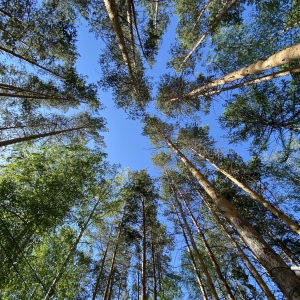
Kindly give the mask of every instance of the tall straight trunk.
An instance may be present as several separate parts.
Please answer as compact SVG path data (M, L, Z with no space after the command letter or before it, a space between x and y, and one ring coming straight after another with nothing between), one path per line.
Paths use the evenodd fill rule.
M159 0L157 0L155 1L155 5L154 20L154 27L157 31L158 18L159 2Z
M206 157L192 148L190 149L200 157L205 160L218 170L218 171L224 175L229 179L235 184L243 190L251 197L262 205L270 211L273 215L277 217L287 225L298 234L300 234L300 226L293 220L281 211L275 207L265 199L262 196L245 184L241 182L228 172L223 169Z
M93 217L100 202L100 197L98 200L91 211L86 221L82 227L76 239L65 258L63 263L58 272L47 292L45 297L44 300L49 300L51 296L55 293L55 289L57 284L61 278L64 273L69 262L69 261L73 255L81 239L83 234L87 228L92 218Z
M209 300L202 281L201 275L197 267L196 262L196 261L189 245L187 237L183 227L182 226L182 230L185 241L192 263L193 268L196 275L196 276L198 283L200 289L204 300Z
M170 186L174 196L174 200L173 207L177 215L178 220L182 226L182 231L183 229L183 225L186 229L189 239L191 243L197 259L204 275L211 295L214 300L220 300L216 291L210 275L204 262L199 251L195 241L189 225L187 221L181 204L179 200L178 199L176 191L171 180L167 171L166 169L165 171L167 175ZM177 209L178 208L183 224L181 222L179 216Z
M201 37L190 52L188 53L184 59L183 58L182 64L186 63L186 62L195 51L206 38L218 25L221 20L228 11L236 4L237 0L232 0L227 7L224 8L216 17L211 24L207 30Z
M75 101L73 100L68 99L64 98L60 98L51 96L44 96L30 95L18 94L4 93L0 93L0 97L15 98L29 99L44 100L49 100L64 101Z
M242 292L240 285L237 281L238 280L234 280L235 283L238 291L239 291L240 297L244 300L248 300L246 299L245 298L243 294L243 290Z
M134 38L133 30L132 17L132 13L131 0L126 0L127 10L127 21L129 28L130 38L131 48L131 52L132 54L134 67L136 67L135 51Z
M41 65L36 61L32 59L24 57L24 56L4 47L0 46L0 50L20 59L29 63L32 65L37 67L55 76L55 77L59 77L60 79L64 79L61 76L53 71Z
M115 265L117 257L119 247L120 243L120 238L122 231L122 225L124 217L125 214L123 212L123 215L119 225L120 226L117 234L115 246L112 258L108 277L103 298L103 300L108 300L108 298L110 290L110 286L112 283L113 276L115 269Z
M212 1L213 0L208 0L204 5L200 12L199 13L199 14L194 24L193 25L192 29L189 31L188 36L193 33L193 31L197 25L197 24L208 7Z
M215 88L237 80L242 79L250 75L254 75L262 72L279 66L285 64L287 64L293 61L300 59L300 43L285 49L272 55L266 59L262 59L250 65L230 73L222 77L212 81L206 85L200 87L182 96L190 96L197 95L204 91L204 93L213 88ZM178 98L174 98L167 101L178 101Z
M119 47L120 48L123 59L124 62L126 66L135 91L136 92L138 91L137 90L135 86L135 80L132 69L126 45L120 21L119 21L117 5L116 6L115 0L104 0L104 3L109 17L112 23L113 28L115 32Z
M235 298L231 291L231 289L228 284L221 271L220 267L212 250L206 239L204 234L199 225L185 198L185 197L180 190L179 188L178 190L180 195L185 205L194 225L196 228L198 233L204 244L206 251L209 256L217 274L224 287L227 294L228 299L235 300Z
M231 242L238 251L247 266L248 266L249 270L254 278L257 282L269 300L276 300L269 288L255 267L251 262L238 243L229 231L216 213L213 209L208 201L197 191L204 202L206 206L212 214L217 222L221 227L228 237Z
M295 66L297 67L290 68L287 70L281 70L276 72L272 72L272 74L262 76L258 78L253 79L228 86L210 90L211 91L206 91L198 95L199 97L206 96L210 96L215 94L219 94L223 92L247 86L254 84L256 84L276 78L278 78L291 75L292 74L299 73L300 71L300 70L299 66ZM177 99L172 99L175 100Z
M109 238L107 242L105 250L101 261L101 265L96 280L95 286L93 291L92 300L95 300L97 295L97 293L100 283L101 278L103 274L104 267L107 255L110 243L110 235Z
M143 196L141 196L142 206L142 230L143 234L142 239L142 290L141 299L143 300L147 300L147 273L146 266L147 262L146 255L147 248L146 241L147 234L146 221L146 217L145 200Z
M136 15L135 11L135 7L134 0L129 0L131 1L132 11L133 19L136 32L140 47L144 57L146 56L144 50L143 43L142 43L138 28Z
M265 267L268 272L285 296L294 300L298 299L300 300L300 278L295 275L295 274L276 252L272 249L254 229L239 213L226 198L221 195L218 191L207 179L186 157L171 141L168 137L161 135L166 141L169 146L189 170L212 200L221 212L229 221L247 243L263 267Z
M0 141L0 147L6 146L22 142L38 139L45 137L57 135L65 133L83 129L87 127L84 126L79 126L81 127L78 127L67 129L55 131L47 132L48 133L35 134L23 137L4 141Z
M155 247L153 239L153 233L151 230L151 251L152 263L153 281L153 300L158 300L157 295L158 295L157 290L157 286L156 263L156 255Z
M175 213L182 232L188 251L192 262L192 264L199 286L200 289L204 299L207 300L208 300L208 298L204 285L202 281L201 275L198 269L195 257L194 256L192 251L191 250L186 232L184 228L184 226L179 216L179 214L173 201L172 204ZM195 252L194 246L193 243L192 245Z
M0 88L4 90L10 90L18 92L24 92L24 93L37 95L46 96L46 95L39 92L34 91L12 85L1 83L0 84Z
M124 274L125 269L125 265L123 262L121 274L119 282L118 293L117 299L120 300L122 288L122 281Z

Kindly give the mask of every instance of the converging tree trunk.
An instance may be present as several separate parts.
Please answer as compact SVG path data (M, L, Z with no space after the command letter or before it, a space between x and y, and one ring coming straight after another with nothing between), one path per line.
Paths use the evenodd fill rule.
M98 200L91 211L86 221L83 225L76 239L68 253L58 273L54 279L49 289L48 290L44 300L49 300L52 295L54 295L56 286L59 281L64 273L68 264L78 245L81 239L91 220L94 215L99 204L102 199L99 198Z
M208 162L220 172L224 175L239 187L243 190L255 200L269 210L272 214L280 219L293 230L298 234L300 234L300 226L293 220L266 200L260 195L255 191L250 188L250 187L243 183L238 180L228 172L221 168L216 164L214 163L208 158L192 148L190 149L200 157Z
M237 0L232 0L229 5L224 8L216 17L211 24L207 30L200 38L193 48L186 56L183 60L182 63L183 64L186 62L199 46L214 29L216 28L220 21L229 10L236 4ZM205 7L206 9L206 6Z
M249 246L259 261L266 269L286 297L294 299L300 299L300 279L295 274L276 252L271 248L253 228L238 212L217 190L206 178L186 157L171 141L168 137L163 136L169 146L180 159L193 175L206 192L211 198L218 208L230 222Z
M214 80L209 83L190 92L183 95L183 97L188 96L198 95L199 94L204 93L213 88L218 87L237 80L242 79L250 75L254 75L262 72L279 66L285 64L287 64L293 61L300 59L300 44L295 45L283 50L272 55L266 59L262 59L246 67L244 67L236 71L230 73L218 79ZM166 101L171 101L171 102L180 100L177 98L173 98Z

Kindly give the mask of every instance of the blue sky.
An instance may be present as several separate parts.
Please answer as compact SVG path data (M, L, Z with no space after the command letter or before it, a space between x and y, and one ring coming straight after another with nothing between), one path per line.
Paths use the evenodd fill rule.
M100 99L106 108L101 113L107 121L107 127L109 132L104 134L105 142L107 146L106 150L108 154L108 158L111 163L120 163L123 168L129 167L131 171L147 168L152 173L157 171L152 167L150 159L152 147L148 141L147 137L142 136L142 126L138 120L133 120L129 119L125 112L115 107L112 98L111 93L104 93L103 91L99 90ZM78 31L78 50L81 56L78 60L77 64L79 73L89 77L88 82L95 83L99 80L101 71L98 62L99 54L103 45L101 40L96 40L91 32L90 34L84 24Z

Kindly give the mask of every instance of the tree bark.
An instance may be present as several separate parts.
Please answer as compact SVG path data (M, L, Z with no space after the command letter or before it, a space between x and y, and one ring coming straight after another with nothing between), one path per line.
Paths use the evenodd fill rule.
M208 300L208 297L206 292L202 281L200 272L199 272L197 267L196 260L190 248L187 236L182 223L179 217L179 215L175 206L173 202L173 208L177 217L185 242L191 259L193 268L195 272L199 286L200 289L204 299L207 300ZM194 250L194 247L193 248Z
M152 262L153 280L153 300L158 300L157 286L156 265L155 252L155 248L153 238L153 233L151 230L151 248Z
M143 196L141 196L142 206L142 229L143 233L142 240L142 288L141 299L143 300L147 300L148 296L147 295L147 273L146 266L147 262L146 253L147 249L146 240L147 234L146 221L146 217L145 200Z
M242 87L248 86L250 85L259 83L273 79L291 75L291 74L298 73L300 72L300 69L298 65L297 67L291 68L288 70L282 70L275 72L269 75L265 75L254 79L238 83L230 86L222 87L218 89L214 89L210 91L205 91L197 96L201 97L206 96L210 96L215 94L219 94L223 92L231 90Z
M131 80L135 90L136 93L138 91L137 90L135 86L135 79L133 73L132 68L125 43L125 41L121 25L119 21L117 5L116 6L115 0L104 0L104 3L109 17L112 23L113 28L115 32L119 47L120 48L123 59L124 62L126 66Z
M122 230L122 224L124 217L124 212L123 215L119 225L120 227L116 238L116 242L113 254L111 261L110 269L107 281L103 298L103 300L108 300L109 293L110 289L111 282L113 277L113 273L114 273L117 254L119 248L120 238Z
M177 209L178 207L180 214L184 224L180 223L180 224L185 226L188 235L194 251L197 259L200 265L204 275L210 292L213 299L218 300L220 300L216 291L210 275L204 262L198 249L192 233L189 225L187 221L181 204L179 200L178 199L177 194L169 175L166 169L165 171L167 175L168 179L168 180L174 196L175 201L174 199L173 207L177 215L179 222L181 222L178 214ZM183 227L182 225L182 229L183 231Z
M127 20L129 28L130 38L131 47L131 51L133 59L134 67L136 67L135 51L134 38L133 30L132 19L131 1L132 0L126 0L127 8Z
M183 60L182 62L182 66L186 62L195 51L206 38L217 26L225 14L236 4L237 0L232 0L230 4L223 10L222 10L220 14L218 14L212 23L207 30L201 37L193 48L186 56Z
M259 261L266 269L275 282L286 297L295 300L300 298L300 279L290 269L282 259L262 238L254 229L239 213L218 191L206 178L184 155L171 141L168 137L162 136L167 142L169 146L185 165L197 180L206 192L211 198L218 208L235 228L243 239L245 240Z
M218 171L224 175L229 179L235 184L243 190L250 196L270 211L273 215L277 217L298 234L300 234L300 226L293 220L281 211L275 207L255 191L253 190L245 184L241 182L229 173L211 161L211 160L195 150L195 149L192 148L190 149L200 157L205 160L218 170Z
M96 280L95 286L93 291L92 300L95 300L97 295L97 293L99 286L100 282L103 272L104 267L107 254L109 246L110 241L110 237L107 242L107 244L102 258L101 263L100 269Z
M68 253L58 273L54 279L49 289L48 290L44 300L49 300L51 296L55 293L55 289L57 284L61 278L68 264L70 259L74 253L81 238L83 234L87 228L92 217L93 217L100 202L100 199L98 199L87 219L80 231L80 232L71 248Z
M57 135L73 131L80 130L85 128L86 127L83 126L79 127L67 129L55 131L44 133L39 134L35 134L23 137L4 141L0 141L0 147L11 145L17 143L28 141L45 137Z
M58 78L62 79L62 77L58 75L58 74L47 68L42 66L35 61L31 59L25 57L10 50L1 46L0 45L0 50L18 58L27 62L47 72L48 72L56 77L60 77Z
M238 243L229 231L216 213L212 208L208 201L197 191L197 192L203 200L206 206L213 215L217 222L222 228L226 234L233 245L234 245L245 262L254 278L257 282L269 300L276 300L269 288L257 270L251 262Z
M211 89L237 80L242 79L250 75L254 75L273 68L280 66L280 65L289 63L296 60L300 59L300 43L285 49L272 55L266 59L262 59L248 66L235 71L228 74L218 79L214 80L209 83L190 92L184 95L182 97L197 95L203 92L206 92ZM178 101L178 98L173 98L167 101L171 102Z
M185 197L180 190L179 188L178 190L180 195L185 205L194 225L196 228L198 233L204 244L206 251L209 256L217 274L224 287L227 294L228 299L235 300L235 298L231 291L231 290L227 282L222 273L218 263L215 256L210 247L206 239L204 234L199 225L185 198Z

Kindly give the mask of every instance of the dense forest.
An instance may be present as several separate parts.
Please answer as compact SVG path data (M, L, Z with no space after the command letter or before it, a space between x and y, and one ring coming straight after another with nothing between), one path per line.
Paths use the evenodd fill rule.
M0 0L0 112L0 144L2 148L0 166L0 299L82 299L125 300L228 299L232 300L263 299L300 299L300 279L290 267L300 265L300 95L300 0L4 0ZM124 166L112 164L107 157L103 135L108 129L105 109L99 98L99 92L111 92L111 101L140 127L152 145L152 163L159 171L160 176L154 176L146 169L132 171ZM78 71L78 31L84 22L99 43L100 76L92 83ZM163 76L150 76L150 71L158 69ZM167 44L170 50L166 53L161 49ZM217 110L218 118L209 118Z

